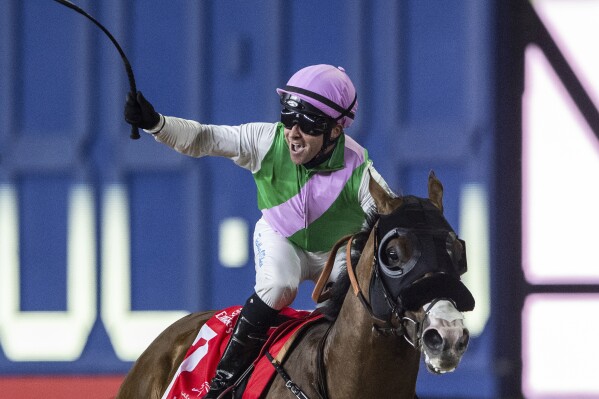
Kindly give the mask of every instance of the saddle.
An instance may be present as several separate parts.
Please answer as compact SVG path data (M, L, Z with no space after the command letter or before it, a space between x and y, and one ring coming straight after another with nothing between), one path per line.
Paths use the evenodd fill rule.
M173 399L189 397L201 397L208 392L210 381L214 375L219 361L227 345L237 318L241 310L241 306L233 306L217 312L202 326L164 394L161 399ZM323 315L316 311L312 312L297 310L290 308L284 308L280 313L280 324L270 329L268 338L258 357L234 386L230 396L236 399L258 399L270 383L276 372L274 364L281 364L289 350L307 327L323 319Z

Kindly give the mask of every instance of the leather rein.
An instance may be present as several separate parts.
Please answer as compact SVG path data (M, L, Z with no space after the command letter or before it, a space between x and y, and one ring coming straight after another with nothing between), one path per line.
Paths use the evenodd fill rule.
M348 235L340 239L333 247L313 291L312 298L315 302L320 303L330 298L330 290L324 291L325 286L330 276L338 250L345 244L347 271L354 294L360 301L371 317L373 334L402 336L415 350L420 350L422 345L422 336L424 323L405 316L405 310L394 300L383 286L383 292L387 305L391 311L391 315L388 320L381 319L375 315L370 304L363 293L357 278L354 265L351 260L351 248L355 235ZM326 341L333 325L331 322L320 341L317 354L318 377L316 386L318 394L321 399L328 399L326 371L324 356ZM378 245L374 234L375 244L373 260L373 278L379 278L378 269L378 260L376 256ZM443 298L433 300L425 310L425 318L437 302ZM295 396L304 399L299 394Z
M405 316L405 311L401 305L393 300L383 285L383 292L387 305L391 311L391 316L386 320L376 317L369 302L364 295L360 287L351 258L351 248L355 235L348 235L340 239L333 247L313 291L312 298L318 304L330 298L330 290L324 289L332 271L337 252L342 246L346 244L346 262L348 274L353 291L371 317L373 325L372 329L374 334L403 336L406 341L417 350L421 350L422 342L422 335L424 323ZM314 387L320 399L329 399L324 355L326 342L333 325L331 322L318 343L317 360L317 373L318 377ZM279 375L284 379L286 387L299 399L308 399L308 397L286 372L282 366L284 355L280 354L274 359L267 350L266 354ZM380 278L378 272L378 261L376 254L373 258L373 278ZM432 308L440 298L433 301L425 310L425 318L430 312ZM378 245L375 233L375 249L373 253L377 253ZM281 353L286 353L287 348ZM372 230L376 232L376 227Z
M384 286L382 292L391 315L387 320L377 317L374 313L371 305L364 295L357 278L354 265L351 260L351 251L354 235L348 235L340 239L333 247L324 268L314 289L312 296L313 300L318 303L322 302L330 298L330 291L323 292L326 283L331 274L336 254L339 249L346 244L346 259L347 271L354 294L360 301L365 309L371 316L373 332L377 334L403 336L410 345L419 351L422 344L422 335L424 324L405 315L405 311L399 302L395 301ZM373 279L379 279L378 260L376 256L378 245L374 234L375 244L373 260ZM429 314L432 308L437 302L444 298L439 298L430 303L425 310L425 317Z

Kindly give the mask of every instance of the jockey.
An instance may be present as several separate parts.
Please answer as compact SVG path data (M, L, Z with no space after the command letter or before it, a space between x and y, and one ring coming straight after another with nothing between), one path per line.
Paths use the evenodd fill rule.
M368 152L343 131L353 123L358 106L356 89L343 68L329 65L313 65L300 70L292 76L285 87L277 89L282 107L279 123L251 123L238 126L216 126L159 114L141 93L128 96L125 106L125 119L129 123L138 125L157 140L188 156L201 157L206 155L227 157L240 166L251 171L257 187L258 203L262 216L256 224L253 237L256 277L254 291L243 307L229 343L220 361L206 398L216 398L239 378L256 357L279 311L293 302L297 294L299 284L305 280L317 280L328 257L328 253L338 238L361 230L367 213L375 206L369 191L369 179L374 178L388 193L393 194L368 157ZM335 280L342 268L338 265L330 277Z

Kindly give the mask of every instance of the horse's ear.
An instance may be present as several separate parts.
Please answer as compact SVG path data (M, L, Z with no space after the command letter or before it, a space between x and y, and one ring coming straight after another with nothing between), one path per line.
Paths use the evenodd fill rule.
M369 185L369 190L373 198L377 208L377 212L380 214L389 214L396 208L392 203L393 198L386 192L374 178L370 174Z
M436 176L433 170L430 170L428 178L428 194L429 198L434 205L443 213L443 186L439 179Z

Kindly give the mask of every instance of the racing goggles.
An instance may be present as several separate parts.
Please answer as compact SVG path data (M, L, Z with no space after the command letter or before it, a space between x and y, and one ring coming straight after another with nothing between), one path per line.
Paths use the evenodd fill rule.
M281 111L281 121L287 129L292 129L294 125L298 125L301 131L306 134L313 136L318 136L330 132L336 123L335 119L328 117L315 107L296 96L288 94L281 96L281 103L284 107Z

